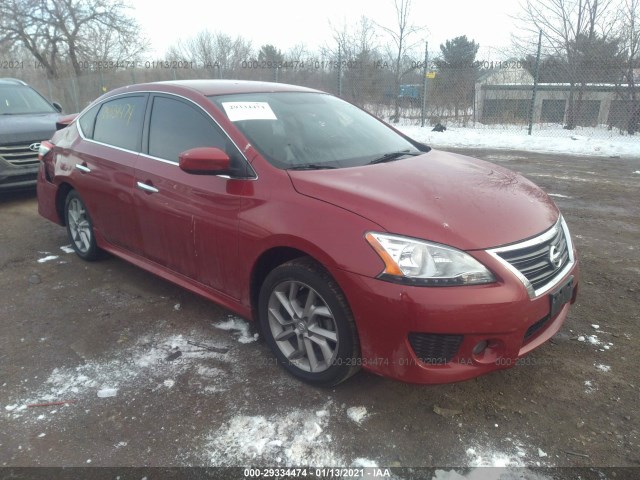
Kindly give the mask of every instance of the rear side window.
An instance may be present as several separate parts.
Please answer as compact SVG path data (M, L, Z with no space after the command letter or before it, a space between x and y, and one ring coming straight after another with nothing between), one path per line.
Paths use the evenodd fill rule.
M179 154L192 148L201 147L216 147L226 151L227 137L212 120L199 110L181 101L163 97L154 97L149 129L149 155L159 158L177 162Z
M86 138L93 139L94 129L96 118L101 105L96 105L84 114L82 116L79 121L82 132Z
M95 120L95 125L93 135L94 140L100 142L133 151L139 151L140 147L140 140L146 102L146 96L128 96L105 102L102 104Z

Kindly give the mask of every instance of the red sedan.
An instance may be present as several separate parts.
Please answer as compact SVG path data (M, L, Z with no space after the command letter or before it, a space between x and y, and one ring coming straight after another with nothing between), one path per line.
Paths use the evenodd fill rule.
M455 382L509 366L558 332L578 294L578 261L566 223L552 200L530 181L504 168L465 156L436 151L408 137L360 109L326 93L295 86L270 83L202 80L133 85L106 93L41 146L38 197L40 215L66 227L76 253L85 260L95 260L105 250L256 321L279 363L296 377L318 385L335 385L361 369L417 384Z

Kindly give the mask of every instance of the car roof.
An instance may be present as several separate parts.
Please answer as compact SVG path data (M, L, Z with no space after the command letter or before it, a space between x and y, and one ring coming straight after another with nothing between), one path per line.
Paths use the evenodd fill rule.
M310 92L323 93L316 90L295 85L267 82L256 81L201 79L199 80L186 80L166 81L132 85L116 91L121 92L122 90L137 91L145 90L177 92L183 89L188 89L199 93L206 96L215 95L221 95L241 93L295 92Z
M21 80L13 78L0 78L0 86L5 85L17 85L26 86L29 85L25 82Z

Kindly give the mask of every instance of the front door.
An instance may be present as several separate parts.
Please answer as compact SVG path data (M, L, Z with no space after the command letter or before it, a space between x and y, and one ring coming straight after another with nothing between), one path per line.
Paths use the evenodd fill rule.
M151 111L147 121L148 134L145 138L148 143L147 153L140 155L136 170L136 198L138 218L142 234L144 255L149 259L177 273L237 298L239 294L237 282L228 281L225 274L231 262L236 261L238 254L238 212L243 202L241 180L237 180L210 175L188 174L178 167L178 154L191 148L209 146L221 148L229 153L230 143L225 134L201 108L186 100L164 95L155 95L152 99Z

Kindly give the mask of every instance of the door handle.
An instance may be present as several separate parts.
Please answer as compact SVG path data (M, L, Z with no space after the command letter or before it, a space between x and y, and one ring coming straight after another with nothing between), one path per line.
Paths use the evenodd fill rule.
M144 191L148 193L158 193L159 191L158 189L152 186L142 182L137 181L137 188Z
M75 164L75 168L79 170L84 173L90 173L91 171L90 167L89 169L85 164Z

